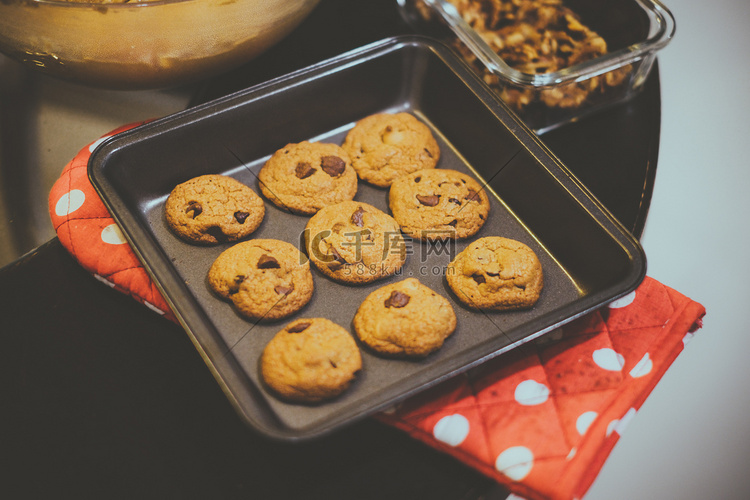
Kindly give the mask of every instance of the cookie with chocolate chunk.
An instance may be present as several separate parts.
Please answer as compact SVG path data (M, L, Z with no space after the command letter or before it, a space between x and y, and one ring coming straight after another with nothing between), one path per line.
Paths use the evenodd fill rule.
M357 191L357 175L351 165L349 156L339 145L327 143L313 143L305 141L295 144L288 144L274 153L261 169L258 176L261 191L266 198L281 208L300 214L314 214L322 207L344 201L353 199Z
M427 126L409 113L402 112L394 114L382 113L371 115L357 122L347 135L342 146L348 153L352 160L352 164L360 179L380 187L390 186L394 179L417 170L436 167L440 155L440 150L436 140Z
M333 398L345 391L351 384L362 365L360 351L355 341L346 329L325 318L306 318L294 321L277 333L264 349L261 358L261 374L264 381L276 394L289 401L314 403Z
M394 218L399 224L403 232L415 238L425 240L436 240L448 238L464 239L475 235L486 221L490 210L490 205L488 197L482 186L473 177L454 170L440 169L426 169L402 176L392 183L389 194L389 205Z
M354 318L354 328L360 340L376 352L392 356L424 357L440 348L456 328L456 315L449 301L414 278L408 278L402 281L384 286L372 292L361 304Z
M305 243L308 256L314 265L325 275L339 282L354 284L368 283L396 273L406 262L406 244L396 221L390 216L372 205L355 201L346 201L323 208L310 218L305 229Z
M194 244L211 245L240 240L252 234L260 225L265 215L265 206L262 198L248 186L229 176L212 174L199 176L177 185L171 192L165 203L165 213L168 226L181 238Z
M477 239L464 249L447 267L446 276L448 284L459 300L469 307L477 309L502 311L507 310L528 308L533 306L539 298L543 287L543 272L541 264L533 250L523 243L503 237L486 237Z
M308 303L312 296L314 287L308 259L295 247L287 242L271 239L255 239L237 244L222 252L209 269L208 282L212 290L222 298L231 302L239 313L253 320L273 320L286 317L298 311Z

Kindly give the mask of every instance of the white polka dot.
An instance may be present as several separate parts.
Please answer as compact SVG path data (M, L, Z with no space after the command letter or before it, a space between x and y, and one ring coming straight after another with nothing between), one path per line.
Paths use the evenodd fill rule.
M593 352L593 360L597 365L603 369L611 371L621 371L624 365L624 357L620 354L610 348L602 348Z
M111 137L112 136L106 136L99 139L90 145L88 149L92 154L96 148L105 141Z
M80 190L74 189L60 197L55 207L55 213L59 216L65 216L79 209L85 203L85 194Z
M566 460L568 460L568 461L575 457L575 456L577 452L577 448L576 447L572 447L568 455L566 456Z
M514 397L519 404L527 406L539 405L547 401L550 391L548 387L533 380L529 379L518 384L515 390Z
M630 374L632 377L636 378L644 376L651 372L653 367L653 363L650 358L649 353L646 353L640 361L631 369Z
M164 315L165 313L164 311L145 300L143 302L146 307L161 315Z
M115 286L115 284L111 282L102 276L98 274L94 274L94 277L98 280L110 287L114 288Z
M583 413L577 418L576 423L576 429L580 435L584 435L590 426L598 416L598 413L594 411L588 411Z
M525 498L512 493L506 497L506 500L526 500Z
M622 436L626 428L630 422L635 416L637 412L634 408L630 408L621 419L616 419L610 422L608 426L606 431L606 435L609 436L613 431Z
M613 431L619 422L619 419L615 419L610 422L607 427L606 432L606 436L610 436Z
M101 233L101 238L103 242L114 245L117 245L126 243L126 240L120 229L117 225L113 223L104 228Z
M436 439L451 446L458 446L464 441L468 434L470 429L469 422L462 414L453 414L441 418L435 425L433 429L433 434Z
M609 305L610 308L615 309L622 308L627 306L631 304L634 300L636 296L636 292L634 291L616 300L611 302Z
M507 449L498 455L495 464L495 468L500 472L512 480L519 481L525 478L529 473L533 467L534 457L530 449L523 446L516 446Z

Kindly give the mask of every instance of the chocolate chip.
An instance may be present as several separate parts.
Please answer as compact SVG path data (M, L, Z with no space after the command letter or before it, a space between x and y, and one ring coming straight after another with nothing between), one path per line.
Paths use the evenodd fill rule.
M410 297L406 294L399 291L393 291L389 297L384 302L385 307L388 308L392 307L397 308L401 308L406 306L410 302Z
M478 192L470 188L468 190L468 194L463 198L470 201L480 202L479 194Z
M424 196L420 195L416 195L416 197L421 204L426 206L433 207L437 205L439 201L439 195L428 195Z
M431 159L433 157L429 150L425 148L424 149L424 150Z
M292 292L294 289L294 285L292 284L288 286L283 285L279 285L275 286L274 290L277 294L285 296Z
M449 198L449 202L455 203L456 204L461 205L462 202L459 200L455 198Z
M193 219L202 213L202 206L198 202L190 201L186 209L185 213Z
M287 331L290 333L298 333L303 331L308 328L311 324L311 322L301 322L288 327L287 326Z
M227 240L227 237L219 226L212 226L206 229L206 233L214 238L218 242L223 242Z
M422 179L421 176L417 176L414 180L415 183L419 183L421 180Z
M247 277L243 275L237 275L234 279L233 285L229 287L229 293L231 294L235 294L239 292L240 286L244 281Z
M333 271L337 270L347 263L345 259L337 252L335 248L331 247L330 249L334 260L328 263L328 267Z
M345 161L339 157L335 156L325 156L321 158L321 167L323 171L331 177L335 177L339 176L344 173L346 166Z
M279 262L273 257L269 255L265 254L259 258L257 265L258 269L265 269L280 268Z
M455 227L456 226L458 221L456 220L458 219L455 219L450 222L447 224L453 227Z
M309 162L299 162L295 169L295 175L300 179L304 179L314 174L316 170Z
M235 218L239 224L244 224L244 223L249 216L249 212L238 211L233 214Z
M472 277L472 278L477 284L481 284L486 283L486 280L482 274L474 274Z
M364 211L360 205L352 215L351 218L352 223L359 227L363 227L363 217Z

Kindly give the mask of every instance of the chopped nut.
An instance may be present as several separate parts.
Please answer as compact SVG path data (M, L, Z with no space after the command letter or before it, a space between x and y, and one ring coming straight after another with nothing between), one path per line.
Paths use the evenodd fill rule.
M596 33L583 24L577 14L563 4L563 0L449 0L456 8L462 17L499 56L514 69L531 74L540 74L554 72L606 54L608 50L606 42ZM603 79L594 77L595 82L587 81L577 82L558 88L538 91L531 88L518 88L504 82L486 68L476 56L459 39L453 39L451 43L513 109L519 111L536 101L550 108L568 108L580 106L591 94L604 92L609 88L623 83L630 67L621 68L607 73ZM427 20L429 11L418 0L419 10Z

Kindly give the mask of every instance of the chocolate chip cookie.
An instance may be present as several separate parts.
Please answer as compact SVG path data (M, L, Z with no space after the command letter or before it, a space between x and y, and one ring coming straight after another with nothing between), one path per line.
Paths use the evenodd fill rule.
M305 230L305 243L308 255L313 264L325 275L339 282L354 284L368 283L396 273L406 261L406 243L395 220L390 216L373 206L365 203L353 201L346 201L323 208L310 218Z
M429 128L411 114L403 112L394 114L382 113L369 116L357 122L347 135L342 146L349 154L352 164L360 179L380 187L389 187L393 180L402 175L422 169L435 167L440 157L439 147Z
M392 183L389 194L389 205L394 218L399 224L403 232L417 239L434 240L449 238L465 239L476 234L486 221L490 210L490 205L488 197L482 186L473 177L454 170L440 169L425 169L400 177Z
M356 374L362 367L361 355L355 341L346 329L324 318L297 319L277 333L266 346L261 357L261 374L263 379L272 390L283 398L291 401L312 403L330 399L344 392L351 384Z
M284 241L269 239L256 239L239 243L222 252L212 265L208 274L208 281L211 289L221 297L232 302L238 312L253 320L273 320L286 317L298 311L309 302L313 293L313 281L308 259L294 246Z
M322 207L344 201L353 199L357 191L357 175L352 167L348 154L339 145L326 143L312 143L305 141L295 144L289 144L274 153L261 169L258 176L261 191L265 197L279 207L300 214L314 214Z
M527 308L534 305L538 300L543 287L543 273L541 264L533 250L521 242L501 237L486 237L475 240L447 266L446 277L448 284L460 301L472 308L498 311Z
M376 352L393 356L423 357L442 347L445 339L453 333L456 327L456 315L449 301L414 278L408 278L404 280L384 286L372 292L361 304L354 318L354 328L360 340Z
M168 225L177 235L188 242L205 245L211 245L239 240L248 236L258 228L264 218L265 208L262 198L246 185L231 177L211 174L196 177L176 186L170 194L165 203L165 212Z

